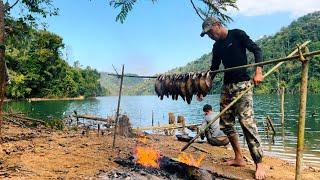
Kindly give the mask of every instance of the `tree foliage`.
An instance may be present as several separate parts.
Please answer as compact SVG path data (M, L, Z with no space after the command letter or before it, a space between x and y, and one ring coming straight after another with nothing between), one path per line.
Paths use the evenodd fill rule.
M59 36L53 33L43 30L36 30L24 22L19 19L17 21L11 18L6 19L8 25L15 27L14 30L9 33L6 39L6 59L9 70L9 75L12 83L8 85L7 93L7 97L12 98L48 97L64 97L91 96L101 95L104 93L99 81L101 75L96 70L89 67L84 69L80 68L79 63L74 63L78 66L71 67L66 61L62 59L62 55L61 50L64 48L63 39Z
M9 17L11 12L14 8L15 7L19 7L19 16L19 20L30 24L31 25L37 25L37 19L40 17L45 18L48 16L54 16L58 15L59 9L54 7L53 2L53 0L11 0L13 1L7 0L4 5L5 5L5 13L6 17Z
M233 19L229 16L228 16L226 12L227 12L228 8L233 8L237 9L236 2L236 0L197 0L195 3L193 0L189 0L192 5L192 6L201 19L203 20L207 17L212 16L214 16L224 23L229 22ZM116 17L116 21L120 21L122 23L124 22L129 12L133 9L134 5L139 1L137 0L110 0L109 5L116 9L120 9L118 14ZM153 3L154 3L158 0L149 0Z
M297 44L301 44L307 40L311 40L311 42L308 46L311 51L320 50L320 11L318 11L304 16L294 21L286 28L282 28L279 32L272 36L265 36L256 42L262 47L265 60L283 57L289 54L292 50L296 48ZM279 87L282 86L286 87L286 91L289 93L298 93L300 88L300 84L301 64L299 61L292 61L286 63L282 65L278 72L274 73L274 75L266 79L260 88L265 90L261 92L268 93L275 93L279 91ZM316 93L320 92L320 88L319 84L320 80L320 60L319 56L314 58L310 61L309 70L309 83L308 90L312 93ZM272 66L268 66L265 69L266 72Z

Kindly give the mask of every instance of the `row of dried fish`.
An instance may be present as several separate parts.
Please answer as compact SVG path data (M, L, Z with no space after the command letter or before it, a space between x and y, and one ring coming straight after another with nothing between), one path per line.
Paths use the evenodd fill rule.
M167 97L171 96L173 100L177 100L179 96L180 95L185 102L186 100L188 104L190 104L193 96L194 95L200 96L201 95L204 97L208 94L212 87L212 81L214 77L214 73L210 71L205 71L207 72L203 72L193 73L194 72L183 74L175 74L159 75L156 80L155 85L155 91L158 96L162 100L164 96L168 96Z

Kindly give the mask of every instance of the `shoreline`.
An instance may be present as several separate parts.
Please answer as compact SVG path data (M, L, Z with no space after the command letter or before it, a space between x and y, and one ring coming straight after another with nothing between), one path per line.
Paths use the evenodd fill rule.
M35 102L36 101L60 101L77 100L83 100L92 98L96 98L94 97L88 97L80 96L78 97L70 97L54 98L33 98L17 99L5 99L4 102L21 101Z
M61 98L31 98L25 99L30 102L31 100L31 102L36 101L56 101L61 100L65 101L70 100L82 100L87 99L83 96L78 96L80 97L68 98L69 97Z
M112 131L104 131L103 135L95 130L86 131L85 129L71 130L67 129L60 131L44 128L24 128L11 124L5 123L3 129L3 136L1 140L1 146L0 150L2 171L0 174L0 178L27 179L104 179L113 172L130 171L116 163L115 160L119 159L127 159L132 156L138 146L149 147L159 152L162 156L166 156L172 158L176 158L180 155L180 150L185 144L185 142L178 141L175 136L169 136L153 134L143 137L139 136L130 138L121 137L117 137L116 146L114 150L112 147L113 135ZM201 167L208 168L217 173L228 176L236 177L240 179L252 179L255 168L250 159L245 167L233 167L225 165L224 160L233 157L233 152L223 147L216 147L206 143L196 143L189 147L185 152L197 157L204 154L206 158L201 162ZM267 179L294 179L295 175L295 166L288 162L280 159L269 156L265 156L263 161L267 175ZM312 167L303 167L302 176L305 179L320 179L320 170ZM250 153L246 150L242 150L245 156L250 157ZM206 153L200 150L206 151ZM145 175L149 175L144 172Z

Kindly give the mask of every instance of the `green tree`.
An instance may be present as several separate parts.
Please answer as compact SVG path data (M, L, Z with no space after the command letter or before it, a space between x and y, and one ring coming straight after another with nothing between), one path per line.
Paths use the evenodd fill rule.
M46 16L50 15L57 15L57 9L53 8L51 0L16 0L10 4L11 1L6 1L5 5L2 0L0 0L0 127L2 123L2 118L3 102L6 89L6 79L5 56L5 21L5 16L9 16L12 9L18 4L19 4L23 5L25 14L22 15L21 18L29 22L34 25L35 25L36 15L39 15L45 18ZM9 29L11 28L6 28Z
M191 3L193 8L199 17L203 20L207 17L210 16L214 16L220 20L222 22L229 22L233 19L230 16L226 15L227 9L229 7L237 9L236 2L236 0L197 0L196 3L192 0L190 0L190 4ZM134 5L139 1L137 0L110 0L108 4L116 9L120 9L120 10L116 18L116 21L120 21L122 23L124 22L129 12L133 9ZM158 0L149 0L153 3L154 3Z
M89 67L83 69L79 62L75 62L73 67L71 66L62 58L61 51L64 47L63 40L60 36L50 32L42 30L37 30L28 25L27 24L24 28L25 33L19 34L12 33L6 38L7 50L6 57L12 83L8 87L7 96L11 98L48 97L46 98L57 97L64 97L91 96L103 95L104 90L100 85L100 75L96 70ZM19 21L11 20L10 21L14 28L15 26L20 27L21 23Z

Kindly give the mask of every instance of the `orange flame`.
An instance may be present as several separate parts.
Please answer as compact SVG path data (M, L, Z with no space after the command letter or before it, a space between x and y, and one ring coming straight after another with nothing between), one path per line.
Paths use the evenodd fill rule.
M136 150L137 163L138 163L144 166L148 167L159 168L159 164L158 161L160 157L160 153L157 151L151 148L145 147L137 147Z
M147 138L148 137L144 136L140 138L138 138L138 142L140 142L144 144L147 144Z
M203 155L202 153L196 161L195 158L190 154L188 154L184 152L183 152L180 154L179 155L177 159L181 162L182 162L191 166L199 167L202 161L203 161L205 157L204 153Z

